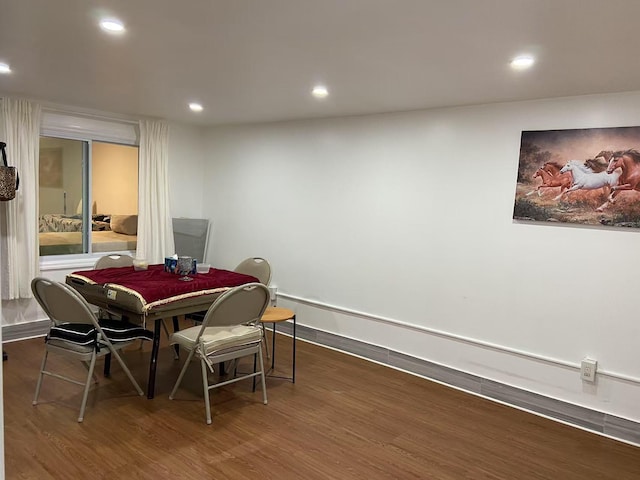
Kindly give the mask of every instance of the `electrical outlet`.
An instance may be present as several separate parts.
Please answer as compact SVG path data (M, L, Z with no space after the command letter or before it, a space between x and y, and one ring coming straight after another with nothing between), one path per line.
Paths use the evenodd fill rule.
M584 358L581 363L581 379L585 381L591 382L595 382L595 378L597 366L597 361L589 358Z

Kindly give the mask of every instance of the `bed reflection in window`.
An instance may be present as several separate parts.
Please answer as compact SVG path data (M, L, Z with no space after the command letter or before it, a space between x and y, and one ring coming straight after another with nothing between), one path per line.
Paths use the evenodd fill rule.
M76 254L83 253L82 242L82 215L43 214L39 219L39 240L41 256L53 255ZM137 237L137 215L118 215L92 214L91 248L92 252L128 251L136 249Z

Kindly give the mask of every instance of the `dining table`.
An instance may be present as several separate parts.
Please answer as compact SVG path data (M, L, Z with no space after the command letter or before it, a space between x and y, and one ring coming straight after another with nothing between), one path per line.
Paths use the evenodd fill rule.
M76 290L91 304L109 313L120 315L131 322L137 323L147 328L150 322L154 322L152 346L147 387L147 398L152 399L155 394L155 383L162 321L171 317L174 321L174 329L178 327L178 316L206 311L221 294L236 286L259 281L256 277L222 269L210 268L208 272L182 275L166 271L163 264L149 266L145 269L139 269L132 266L74 271L66 276L65 282Z

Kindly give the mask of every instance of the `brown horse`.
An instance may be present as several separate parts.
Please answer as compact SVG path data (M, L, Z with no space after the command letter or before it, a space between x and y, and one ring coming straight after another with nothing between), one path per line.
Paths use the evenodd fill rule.
M613 203L615 198L621 191L630 190L640 190L640 152L634 149L628 149L630 150L614 152L611 156L607 169L607 173L612 173L616 168L620 168L622 172L617 185L613 186L609 199Z
M543 183L527 194L527 196L537 192L538 196L542 196L542 188L551 188L560 187L560 195L572 185L572 176L570 172L564 173L560 173L562 166L554 162L547 162L534 173L533 177L534 179L540 177Z
M607 163L603 163L597 160L597 157L593 159L589 159L585 160L584 165L589 168L595 173L598 173L606 170L607 169L609 160L607 158Z
M607 164L608 164L612 157L614 152L610 150L603 150L595 156L594 159L603 158Z
M561 168L564 166L556 162L545 162L541 168L545 170L553 176L558 176L560 173Z

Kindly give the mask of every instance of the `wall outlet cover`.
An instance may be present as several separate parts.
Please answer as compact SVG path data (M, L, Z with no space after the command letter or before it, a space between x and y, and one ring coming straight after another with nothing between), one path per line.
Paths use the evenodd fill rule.
M597 366L597 361L593 359L588 358L584 358L581 363L581 376L582 380L590 382L595 382L595 377Z

